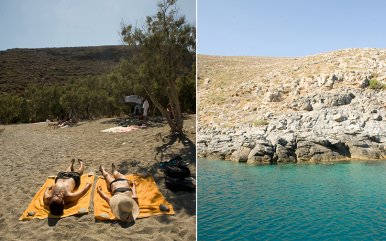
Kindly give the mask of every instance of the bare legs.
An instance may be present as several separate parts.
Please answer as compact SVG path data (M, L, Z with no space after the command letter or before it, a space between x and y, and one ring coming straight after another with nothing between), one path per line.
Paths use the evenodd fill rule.
M67 168L66 172L73 172L74 170L73 166L75 161L75 159L72 159L72 160L69 167Z
M82 160L80 159L78 159L78 162L80 166L77 172L81 175L83 174L84 170L84 165Z
M117 171L114 163L112 163L112 172L115 179L126 179L126 177L124 175Z
M112 182L116 179L123 179L127 180L129 187L131 187L132 191L132 197L137 203L138 205L138 199L136 191L136 186L137 184L132 182L132 181L127 179L124 175L116 170L116 167L114 163L112 163L112 172L113 174L108 173L101 164L100 166L100 170L107 183L107 186L110 192L113 190L110 190L111 182ZM109 203L109 197L104 194L101 187L99 186L97 190L100 195Z
M111 174L106 171L102 165L100 165L100 170L107 183L108 190L109 189L110 189L111 182L115 179Z
M111 182L114 181L116 179L127 179L124 175L117 171L116 168L115 164L113 162L112 167L112 174L108 173L101 164L100 166L100 170L107 183L108 190L109 188L110 190ZM131 182L129 180L129 186Z
M78 159L78 162L80 166L78 170L76 171L81 175L82 175L84 171L84 165L82 160L80 159ZM69 172L74 172L74 167L75 159L72 159L70 166L68 167L66 171Z

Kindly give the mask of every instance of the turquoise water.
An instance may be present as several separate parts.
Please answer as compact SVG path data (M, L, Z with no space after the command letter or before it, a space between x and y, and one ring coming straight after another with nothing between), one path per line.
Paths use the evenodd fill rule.
M210 161L200 159L198 163L198 175L197 179L198 187L198 240L386 240L386 162L362 162L342 163L331 165L277 165L255 166L224 161Z

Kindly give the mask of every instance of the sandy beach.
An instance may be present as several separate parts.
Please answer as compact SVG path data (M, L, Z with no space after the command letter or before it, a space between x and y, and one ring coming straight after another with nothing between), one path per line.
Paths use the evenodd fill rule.
M187 137L183 140L169 138L170 128L164 123L153 124L144 129L140 129L125 133L104 133L100 131L117 125L120 120L112 118L81 122L76 127L60 128L56 129L47 123L8 125L0 125L0 157L1 165L0 174L1 178L0 189L2 196L0 200L0 240L116 240L120 239L129 240L195 240L196 226L196 198L195 193L180 192L174 193L165 188L162 170L158 166L158 161L166 161L173 156L179 154L191 162L190 168L194 178L196 174L195 161L195 132L196 128L195 115L189 115L184 123L184 132ZM36 192L42 185L48 176L55 175L60 171L65 170L72 158L78 158L83 160L86 166L85 173L92 172L99 176L99 168L100 163L109 169L113 161L123 174L138 173L147 170L153 175L159 189L165 197L174 207L177 215L171 216L156 216L137 220L134 225L123 225L117 221L111 222L99 222L94 219L93 210L93 203L91 202L89 214L78 217L69 217L53 222L46 220L19 221L18 219L26 208ZM92 197L96 194L93 190Z

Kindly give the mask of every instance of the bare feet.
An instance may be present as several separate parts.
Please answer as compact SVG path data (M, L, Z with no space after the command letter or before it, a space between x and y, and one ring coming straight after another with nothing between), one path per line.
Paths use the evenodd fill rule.
M70 169L70 171L74 171L74 166L73 168L75 161L75 159L72 159Z
M101 186L99 186L97 187L97 191L100 195L102 191L102 190Z
M99 169L102 174L103 176L105 171L103 166L101 164L99 168Z
M116 168L115 164L113 162L111 166L112 168L112 172L113 174Z
M81 164L82 164L83 161L80 159L78 159L78 163ZM75 161L74 159L73 161Z

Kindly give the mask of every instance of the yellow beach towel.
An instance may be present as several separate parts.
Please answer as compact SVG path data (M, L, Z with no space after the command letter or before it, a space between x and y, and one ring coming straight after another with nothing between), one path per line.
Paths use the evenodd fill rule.
M140 213L138 218L144 218L149 217L155 215L166 214L171 215L175 214L173 207L170 203L167 202L163 195L159 191L155 182L152 176L142 177L138 175L132 174L125 177L136 183L136 190L138 198ZM95 189L94 196L94 214L96 219L101 220L118 220L112 213L109 204L100 196ZM96 184L96 188L101 185L102 191L111 197L111 193L108 191L106 182L103 177L99 176ZM160 206L161 204L167 207L170 211L161 211Z
M48 177L46 181L40 189L35 195L31 202L27 208L19 219L20 220L31 220L36 218L40 219L44 219L48 217L53 218L61 218L73 215L79 214L83 214L88 213L91 197L91 193L94 186L91 186L87 193L80 198L77 203L73 204L69 207L65 207L63 216L55 216L49 213L49 210L44 207L44 200L43 202L44 193L47 187L55 183L55 176L50 176L52 177ZM93 184L94 180L94 174L85 174L81 176L81 183L78 189L84 188L87 183Z

